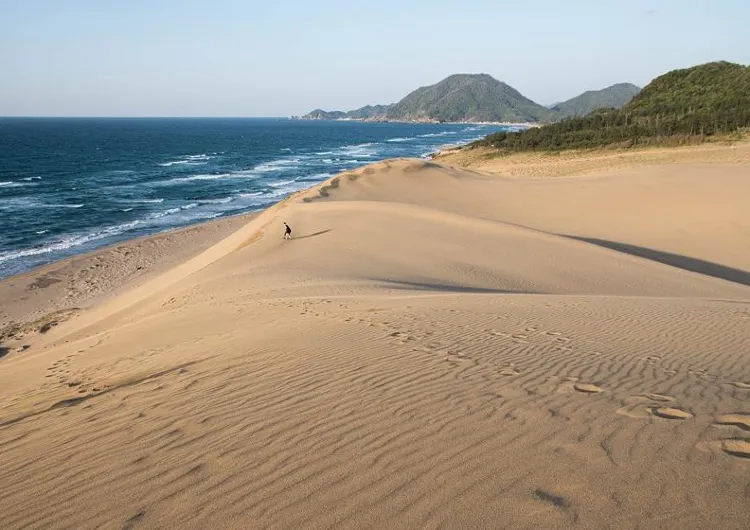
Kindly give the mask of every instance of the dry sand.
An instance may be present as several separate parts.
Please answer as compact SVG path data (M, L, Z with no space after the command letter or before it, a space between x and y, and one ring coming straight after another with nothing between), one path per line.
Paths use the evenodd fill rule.
M587 165L585 177L527 179L411 160L381 163L344 174L267 210L209 249L80 312L45 332L25 335L26 350L9 352L0 364L0 528L746 528L750 519L750 200L750 164L737 163L729 147L724 157L616 169L606 155ZM569 166L539 160L544 175L570 175ZM294 228L294 241L282 241L283 220Z

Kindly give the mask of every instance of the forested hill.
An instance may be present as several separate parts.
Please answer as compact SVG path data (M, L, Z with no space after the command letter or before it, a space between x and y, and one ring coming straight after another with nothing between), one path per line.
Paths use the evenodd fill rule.
M552 106L551 110L556 113L556 119L561 119L584 116L596 110L604 108L620 108L632 100L635 95L641 90L640 87L630 83L619 83L603 89L587 91L567 101Z
M732 133L750 126L750 67L726 62L714 62L685 69L675 70L656 78L621 109L598 110L588 115L517 133L496 133L471 145L487 146L508 151L553 150L600 147L610 145L632 146L650 144L701 141L713 135Z
M552 120L553 113L548 109L532 101L510 86L486 74L455 74L433 85L417 89L389 108L386 117L391 120L417 121L422 120L447 121L491 122L538 122Z

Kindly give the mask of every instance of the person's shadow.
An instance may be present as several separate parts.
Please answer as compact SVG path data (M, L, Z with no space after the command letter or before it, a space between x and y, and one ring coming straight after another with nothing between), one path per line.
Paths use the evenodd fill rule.
M328 229L320 231L314 233L295 237L291 238L294 240L297 240L309 238L314 237L325 234L332 231L334 229Z

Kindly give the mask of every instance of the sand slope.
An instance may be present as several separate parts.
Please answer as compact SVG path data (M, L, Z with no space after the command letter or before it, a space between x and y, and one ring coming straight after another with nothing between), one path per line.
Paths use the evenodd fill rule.
M268 210L208 250L136 288L26 340L32 347L0 359L0 525L4 528L175 528L637 528L744 528L750 518L750 291L748 254L750 166L673 165L584 178L522 181L409 160L382 163L342 175ZM282 221L294 227L295 241L282 241Z

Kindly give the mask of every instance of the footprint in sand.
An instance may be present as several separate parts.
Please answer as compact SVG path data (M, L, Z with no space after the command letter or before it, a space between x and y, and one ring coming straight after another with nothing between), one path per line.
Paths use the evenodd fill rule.
M741 428L741 429L750 431L750 413L732 413L730 414L718 415L715 419L715 423L721 425L733 426Z
M730 383L737 388L744 389L750 389L750 382L743 382L738 381Z
M676 399L671 396L654 393L648 393L638 397L642 397L652 401L667 402L672 402Z
M655 414L653 409L661 409L656 403L667 403L674 402L675 398L671 396L657 393L647 393L628 397L623 402L623 406L616 411L617 414L636 419L647 419ZM667 407L662 410L669 410Z
M506 376L513 376L518 375L521 373L519 371L513 368L506 368L501 370L500 369L499 375Z
M742 458L746 458L750 459L750 439L726 439L722 441L722 448L724 452L730 455Z
M583 393L600 393L604 390L602 388L594 384L582 383L574 383L573 388L577 391Z
M692 413L678 408L670 407L652 407L650 410L651 414L658 417L668 419L681 420L688 419L694 417Z

